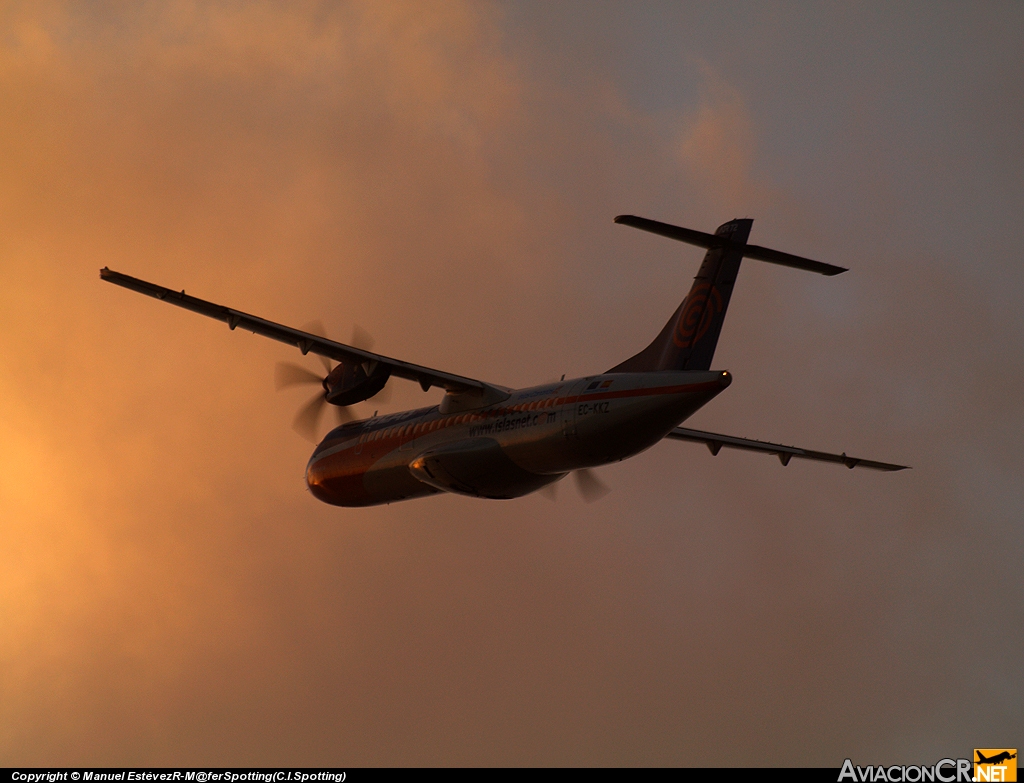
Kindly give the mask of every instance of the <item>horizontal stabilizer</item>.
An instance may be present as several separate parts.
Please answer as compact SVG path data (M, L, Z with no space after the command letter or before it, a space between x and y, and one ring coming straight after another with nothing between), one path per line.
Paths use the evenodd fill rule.
M845 454L835 454L798 448L779 444L724 435L692 429L678 427L668 433L667 438L703 443L708 446L713 455L717 455L722 447L754 451L776 455L785 467L793 457L804 459L844 464L847 468L859 467L883 471L899 471L909 467L900 465L850 457Z
M756 245L736 243L723 236L706 233L632 215L620 215L615 218L614 222L636 228L690 244L710 249L720 247L740 251L744 257L818 273L829 276L849 271L845 268L809 259Z

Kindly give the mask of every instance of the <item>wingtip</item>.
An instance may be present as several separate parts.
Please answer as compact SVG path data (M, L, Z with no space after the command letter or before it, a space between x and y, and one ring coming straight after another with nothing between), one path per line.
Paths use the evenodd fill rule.
M912 469L911 466L907 466L887 463L881 463L877 465L864 465L867 467L871 467L886 472L897 472Z

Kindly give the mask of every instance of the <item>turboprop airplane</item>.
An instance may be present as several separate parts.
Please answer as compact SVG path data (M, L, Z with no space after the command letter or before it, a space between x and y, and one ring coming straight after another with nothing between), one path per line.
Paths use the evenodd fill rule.
M104 268L101 279L175 305L276 340L324 358L325 377L294 365L279 368L279 381L286 384L309 381L323 386L301 419L314 420L325 403L344 409L379 394L392 376L417 382L425 391L438 386L446 391L439 405L343 423L330 431L317 445L306 467L306 483L314 496L325 503L347 507L370 506L446 492L482 498L510 499L540 490L574 472L585 498L593 499L607 491L588 469L629 458L667 438L706 444L714 456L724 447L774 454L785 467L794 457L885 471L902 470L903 466L679 427L681 423L731 384L731 373L710 368L742 257L746 257L827 275L839 274L847 269L747 243L753 220L735 218L710 234L629 215L616 217L616 222L708 249L689 293L655 339L645 349L603 373L528 388L514 389L405 362L231 309Z

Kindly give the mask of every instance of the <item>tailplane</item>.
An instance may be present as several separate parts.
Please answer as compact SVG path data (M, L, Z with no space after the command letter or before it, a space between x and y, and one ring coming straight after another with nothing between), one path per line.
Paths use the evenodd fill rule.
M753 221L749 219L735 219L719 227L713 235L634 216L619 216L614 221L709 249L687 296L654 341L641 352L607 371L611 373L694 370L705 371L710 368L742 258L746 257L833 276L847 269L747 243Z

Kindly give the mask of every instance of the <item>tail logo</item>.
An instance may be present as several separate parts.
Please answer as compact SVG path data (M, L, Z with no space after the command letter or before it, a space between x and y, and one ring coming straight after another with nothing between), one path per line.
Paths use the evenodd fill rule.
M710 284L706 283L694 287L690 292L677 322L673 337L674 344L680 348L689 348L699 341L709 328L715 316L723 311L722 297L718 290Z

